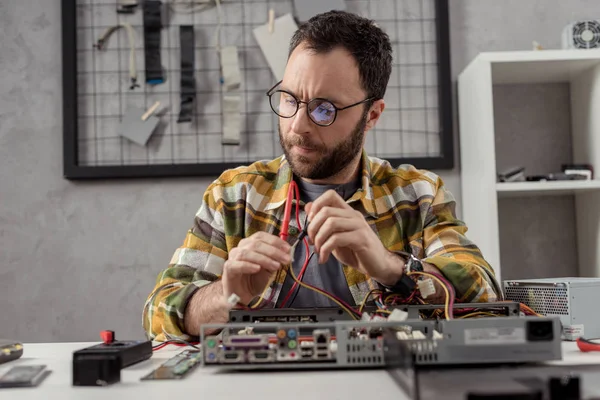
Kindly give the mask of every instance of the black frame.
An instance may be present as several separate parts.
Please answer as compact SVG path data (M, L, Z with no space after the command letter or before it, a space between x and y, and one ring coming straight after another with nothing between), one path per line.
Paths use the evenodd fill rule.
M228 163L224 162L214 163L172 164L117 166L79 166L78 159L77 49L77 9L76 0L61 0L62 31L63 129L63 174L65 178L73 180L82 179L135 178L202 176L217 176L227 169L239 167L240 163ZM441 130L441 157L391 158L386 159L393 165L405 163L414 165L418 168L433 170L450 169L454 167L453 123L450 66L450 49L448 0L435 0L436 18L436 41L437 47L440 124Z

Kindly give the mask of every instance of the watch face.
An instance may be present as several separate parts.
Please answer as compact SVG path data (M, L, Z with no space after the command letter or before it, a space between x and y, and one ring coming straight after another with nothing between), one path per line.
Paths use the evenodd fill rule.
M408 263L409 270L416 271L423 271L422 262L413 255L411 253Z

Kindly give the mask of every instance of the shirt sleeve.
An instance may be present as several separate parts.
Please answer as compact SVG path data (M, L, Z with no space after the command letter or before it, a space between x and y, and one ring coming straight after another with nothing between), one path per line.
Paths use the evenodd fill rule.
M143 311L143 327L149 340L162 341L173 339L193 340L190 336L184 332L184 325L183 320L187 304L192 295L200 288L220 278L227 255L227 248L223 224L221 188L217 183L213 183L206 191L203 198L203 202L194 219L193 226L187 233L183 244L175 251L168 267L158 274L154 288L146 300Z
M440 178L438 178L435 187L435 193L425 216L422 240L424 256L423 261L437 267L445 278L452 284L455 289L457 300L461 302L491 302L499 300L502 294L496 279L493 269L484 258L480 250L476 244L466 237L467 225L456 217L455 212L456 203L452 194L446 190Z

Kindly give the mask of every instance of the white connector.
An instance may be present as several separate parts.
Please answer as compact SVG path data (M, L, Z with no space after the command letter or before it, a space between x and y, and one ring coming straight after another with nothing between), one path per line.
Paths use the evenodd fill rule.
M408 312L398 309L394 309L388 317L387 320L390 321L404 321L408 319Z
M422 332L418 330L414 330L412 333L412 338L415 339L426 339L426 337Z
M237 294L233 293L232 293L227 300L227 304L228 304L230 309L236 306L240 300L241 299Z
M396 335L397 339L401 340L405 340L409 339L409 335L405 332L403 331L399 331L395 333L397 334Z
M443 335L439 332L437 330L433 330L433 339L436 340L443 339Z
M436 290L433 282L431 278L425 278L427 279L419 280L417 284L422 298L425 299L430 296L434 294L435 294Z

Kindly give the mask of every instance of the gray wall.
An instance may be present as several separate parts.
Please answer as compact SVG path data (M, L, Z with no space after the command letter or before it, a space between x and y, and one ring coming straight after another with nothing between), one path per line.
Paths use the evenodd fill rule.
M114 329L120 338L141 338L141 308L159 270L166 266L173 251L181 242L210 179L181 179L109 182L69 182L62 179L60 0L0 0L0 303L0 337L10 337L25 341L96 341L101 329ZM450 0L452 60L453 78L481 51L530 49L532 39L549 48L559 47L561 27L573 19L600 16L600 2L589 0ZM452 171L439 171L460 202L459 172L456 168Z

